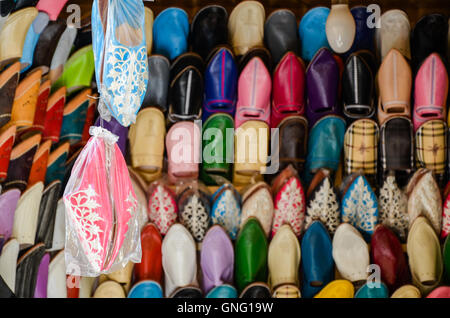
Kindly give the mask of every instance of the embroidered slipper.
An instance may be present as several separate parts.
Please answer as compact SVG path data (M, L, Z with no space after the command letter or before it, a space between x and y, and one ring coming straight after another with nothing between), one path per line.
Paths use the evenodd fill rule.
M212 224L218 224L224 227L230 237L234 240L240 228L241 212L241 199L239 194L232 184L227 183L221 186L212 196L211 221Z
M149 209L149 221L155 224L162 235L166 234L171 226L176 222L178 215L178 206L176 202L176 197L172 190L165 184L160 181L156 181L151 184L148 192L149 194L149 201L148 205Z

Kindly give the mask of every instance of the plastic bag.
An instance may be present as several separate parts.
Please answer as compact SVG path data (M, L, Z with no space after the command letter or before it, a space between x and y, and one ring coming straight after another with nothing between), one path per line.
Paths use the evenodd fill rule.
M136 117L145 96L148 82L148 67L145 32L145 12L143 2L139 0L94 0L92 14L92 32L97 84L100 94L99 113L102 118L109 121L111 114L122 125L126 127L135 122Z
M119 148L116 143L118 137L100 127L90 127L91 137L75 162L63 196L66 209L66 230L65 257L67 273L82 276L96 276L113 272L122 268L130 261L136 263L141 261L141 254L140 233L137 209L138 204L125 161Z

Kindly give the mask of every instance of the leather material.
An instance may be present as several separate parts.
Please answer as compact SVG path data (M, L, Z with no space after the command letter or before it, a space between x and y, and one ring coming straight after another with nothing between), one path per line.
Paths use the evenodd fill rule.
M275 64L278 64L279 62L286 53L290 51L299 57L300 53L300 40L297 31L297 23L295 15L292 11L285 9L280 9L271 13L266 20L264 27L264 39L266 44L270 51Z
M330 9L325 7L317 7L309 10L302 18L299 25L299 35L301 43L301 57L306 61L311 61L318 50L324 47L329 48L329 46L325 31L326 21L330 12Z
M204 59L206 59L212 50L217 46L227 44L228 36L228 30L227 26L228 22L228 13L224 7L217 5L208 5L199 10L194 17L191 24L191 38L192 50L200 55Z
M202 143L203 155L200 173L201 179L208 185L213 185L223 183L220 181L230 180L231 164L234 147L233 143L234 139L233 135L229 136L227 130L235 128L233 119L229 114L217 113L210 116L203 124L203 134Z
M3 192L0 196L0 234L6 242L11 237L14 221L15 211L17 206L20 195L20 191L17 189L12 189Z
M219 286L218 286L212 289L206 296L206 298L237 298L237 293L236 289L232 286L227 284Z
M238 62L239 74L240 74L249 62L251 60L256 57L259 57L263 62L266 68L268 69L269 73L271 73L273 69L273 63L270 51L266 48L262 46L257 46L259 47L254 47L250 49L242 56L237 56L236 58Z
M447 135L448 131L446 123L441 120L431 120L424 123L417 131L415 136L416 150L416 160L417 166L429 169L435 173L437 180L441 183L445 174L447 155L446 148L447 150Z
M4 283L11 291L13 293L15 292L16 276L16 269L19 252L20 244L16 239L12 238L12 239L6 242L2 249L0 257L0 277L4 282Z
M374 100L374 78L369 64L365 61L364 56L357 53L350 55L346 62L343 74L342 86L343 102L343 111L346 117L351 119L364 118L369 118L373 116L375 112Z
M345 122L342 118L335 116L327 116L316 123L314 127L310 130L308 141L308 148L305 171L306 174L312 174L321 168L327 168L333 171L337 171L344 143L345 127Z
M271 229L273 219L274 209L271 190L267 184L263 182L258 182L248 188L245 192L242 197L242 210L240 223L241 225L241 229L246 222L248 218L255 217L260 223L267 237L269 236Z
M64 106L66 101L66 88L62 87L50 95L48 102L44 123L43 136L43 140L50 140L54 143L57 143L59 140L63 117Z
M414 139L413 126L410 119L401 116L397 116L388 119L380 128L380 142L379 159L381 163L380 166L384 172L390 170L395 171L412 171L415 165L414 158Z
M36 110L37 102L39 91L42 72L38 68L29 73L22 81L20 81L17 87L11 113L11 121L4 127L8 127L12 125L16 125L18 130L29 127L33 125L35 110Z
M158 15L154 21L153 28L153 50L155 54L160 54L166 56L169 60L173 60L180 55L187 51L188 46L189 24L187 13L183 9L173 7L164 10Z
M45 253L45 248L43 244L37 244L29 249L18 259L16 272L15 293L17 297L22 298L33 298L37 280L37 278L39 265Z
M189 184L177 197L179 216L180 223L184 225L189 231L197 242L202 242L210 223L210 200L207 193L200 189L196 189Z
M159 109L152 107L143 109L137 114L136 123L130 126L128 135L130 148L132 167L136 169L138 172L143 171L144 172L143 176L147 181L151 181L146 175L156 175L160 173L163 167L164 144L165 130L165 122L164 115ZM150 143L153 147L147 147Z
M262 121L270 125L270 102L272 82L271 77L261 58L256 57L251 59L240 74L238 84L238 98L236 110L235 123L236 128L240 127L245 121L254 120Z
M416 23L411 33L411 42L412 64L414 69L417 70L424 60L432 53L436 53L443 57L446 56L447 49L446 45L447 41L447 35L449 27L448 22L448 17L442 14L438 14L434 13L423 16Z
M397 49L393 49L388 52L379 69L377 77L377 82L379 91L378 106L378 120L381 127L388 119L394 116L400 116L411 117L410 95L411 95L412 76L410 67L407 61L401 53Z
M15 5L15 0L6 0L8 1L3 1L2 7L0 10L0 31L7 20L10 14L13 10ZM6 291L7 293L5 294L10 294Z
M340 205L339 196L334 186L330 171L326 169L319 169L314 176L310 184L306 194L307 204L305 222L305 227L307 228L317 220L321 221L331 235L334 235L335 232L340 223Z
M408 15L403 10L393 9L394 10L389 10L383 13L380 19L380 28L376 30L376 37L377 53L380 60L384 60L391 49L397 49L405 58L411 59L410 42L410 33L411 29Z
M38 14L37 8L30 8L32 7L19 10L9 15L1 30L0 35L0 65L4 66L19 60L22 55L27 32L32 23Z
M338 228L333 238L333 247L332 254L338 270L342 278L349 280L351 282L358 283L362 281L366 281L368 275L367 268L370 264L369 249L367 244L358 230L348 223L342 223ZM321 291L324 292L327 287L326 287Z
M311 298L323 289L322 288L334 279L334 264L332 252L332 242L330 236L322 222L318 221L313 221L306 231L301 241L302 253L302 270L303 274L302 287L302 296L305 298Z
M174 291L169 297L172 298L182 298L186 299L195 298L203 298L203 296L202 291L197 287L191 286L187 286L185 287L181 287Z
M60 182L64 182L65 169L65 165L68 155L70 149L69 147L69 143L62 143L58 148L51 152L48 160L46 176L45 177L45 183L47 185L56 180L59 180Z
M295 285L289 284L285 284L287 285L282 285L275 289L272 295L272 298L301 298L301 294L299 288Z
M104 120L101 119L101 117L98 117L94 125L94 126L98 126L103 127L103 128L108 130L115 135L119 137L118 138L117 144L123 155L125 156L126 152L127 137L129 133L129 128L127 127L122 126L115 118L111 117L111 120L108 122Z
M4 181L7 177L8 168L9 168L11 154L15 140L16 126L12 126L0 134L0 182Z
M380 267L381 279L387 286L392 291L409 282L410 278L409 270L406 257L399 240L393 232L387 227L383 225L378 225L373 233L371 240L371 258L372 262Z
M273 290L282 285L286 284L290 284L299 285L299 277L298 277L301 255L300 245L296 236L289 224L283 224L272 238L268 250L268 258L269 282Z
M371 14L371 11L367 12L367 7L363 6L354 6L350 11L355 21L356 31L354 40L351 48L348 53L350 54L357 51L362 50L366 50L373 51L375 30L376 29L368 27L367 22Z
M70 178L73 167L81 152L84 148L80 147L82 148L77 149L70 157L68 157L64 165L64 176L63 180L61 184L61 197L63 194L66 186Z
M155 106L160 108L163 112L167 112L167 104L169 87L170 67L170 63L168 59L164 56L160 55L152 55L148 57L148 79L147 90L144 99L143 104L143 108L151 106Z
M266 167L269 143L269 127L265 122L254 120L250 120L243 123L242 126L235 130L235 162L233 168L233 184L245 184L254 183L251 181L261 181L261 174L266 171Z
M49 71L53 56L56 50L59 38L61 37L67 26L64 20L60 20L58 21L51 21L42 32L36 45L35 50L33 62L33 67L42 67L43 73L45 74Z
M60 199L57 204L57 207L53 232L53 237L52 248L48 250L50 251L55 251L63 249L65 245L65 207L64 203L62 199Z
M306 69L306 83L308 100L307 101L306 114L310 127L313 127L317 121L327 115L339 115L340 111L338 107L338 93L340 78L339 66L331 51L325 48L321 48L316 54Z
M413 112L414 128L416 132L421 125L430 120L446 120L446 106L449 82L445 64L441 59L438 54L433 53L424 60L418 71L415 79L414 102L414 114Z
M439 240L431 225L425 217L418 217L411 226L408 236L407 243L407 251L409 262L409 266L411 271L413 284L421 291L422 295L425 295L438 286L441 280L443 272L443 263Z
M349 174L359 172L363 173L370 182L375 185L376 181L378 162L378 149L379 131L377 123L370 119L359 119L351 124L346 131L344 138L344 170L346 174Z
M293 52L289 52L284 55L274 71L273 80L273 93L272 102L271 125L272 128L276 128L284 118L295 115L302 116L305 111L305 72L303 63Z
M183 120L191 120L200 119L201 115L202 100L204 88L203 76L199 70L193 66L186 66L180 73L176 74L170 85L170 94L169 96L170 102L168 118L172 123Z
M41 83L38 94L34 116L33 125L23 133L27 136L27 133L34 133L36 130L38 133L42 133L44 129L44 125L46 113L47 108L51 90L51 84L50 80L44 80Z
M354 296L354 286L349 281L345 280L334 280L324 287L314 298L353 298Z
M253 283L247 286L241 293L239 297L240 298L249 299L247 298L266 299L271 298L271 292L269 286L267 286L267 284L260 282L256 282L258 283Z
M148 280L144 280L146 281L141 281L134 285L131 289L128 294L128 298L163 298L163 291L161 285L156 282Z
M239 194L232 184L227 183L223 185L213 194L212 198L211 219L211 223L221 225L225 229L232 240L235 239L240 227L241 213L241 199Z
M150 280L160 284L162 283L162 276L163 272L162 263L162 253L161 249L162 243L162 238L155 224L149 223L142 229L141 234L142 257L140 263L136 263L134 267L134 277L136 282Z
M450 298L450 288L447 286L442 286L433 290L427 297L428 298Z
M389 292L385 284L381 282L379 287L378 288L375 284L375 287L370 287L367 283L362 286L355 294L355 298L379 298L377 299L384 298L389 298Z
M188 52L180 55L171 63L170 68L170 83L186 68L190 66L196 68L203 76L205 66L204 61L201 56L196 53L192 52Z
M78 30L71 25L68 25L63 33L59 39L51 61L49 75L49 79L53 85L63 74L65 65L68 60L70 54L76 38Z
M443 202L442 223L442 227L441 234L440 238L443 239L447 237L450 233L450 183L449 181L444 189L443 196L442 195Z
M0 275L0 298L15 298L15 296L14 294L5 282L3 278Z
M85 89L78 94L72 99L69 101L64 109L63 118L60 135L60 142L68 142L72 145L78 143L81 139L86 118L87 111L90 101L89 96L92 92L91 89Z
M408 211L409 227L411 227L416 218L421 216L426 217L432 226L436 234L439 235L441 231L442 221L442 199L438 184L437 184L433 175L432 171L424 169L418 169L411 178L406 188L406 194L408 197Z
M404 285L396 290L391 296L391 298L421 298L421 294L418 288L412 285Z
M66 270L64 254L64 249L56 254L52 259L49 266L49 274L48 279L47 292L48 298L67 298L67 287Z
M36 8L40 11L46 12L49 16L52 21L55 21L63 8L67 2L67 0L60 0L56 1L48 0L39 0L38 4L37 2Z
M148 192L149 193L148 197L149 203L148 202L149 210L149 221L155 224L162 235L165 235L171 226L175 223L178 216L178 206L176 202L176 197L172 190L165 184L159 181L154 181L156 182L152 183Z
M47 249L51 248L53 243L53 234L55 223L55 219L59 195L61 190L61 183L58 179L47 186L44 191L43 191L39 209L38 222L36 232L36 237L35 242L44 243L46 248Z
M258 220L254 217L250 217L243 226L237 237L235 245L235 277L236 285L239 291L243 291L247 287L254 282L265 282L267 279L267 267L268 245L267 238Z
M307 152L308 130L308 124L306 119L301 116L292 116L290 115L282 120L278 126L279 130L279 171L284 170L287 166L292 165L299 173L303 172ZM277 157L272 155L274 162Z
M28 30L24 43L22 55L20 59L21 67L21 72L25 72L30 68L32 64L35 47L38 41L40 34L49 23L49 16L43 12L39 12Z
M86 120L84 125L82 134L81 141L80 143L85 145L86 144L90 137L89 131L90 127L94 125L94 118L96 114L97 104L98 93L96 93L92 95L92 99L91 97L90 100L86 114Z
M20 68L20 63L16 62L4 70L0 74L0 127L2 127L10 121L11 117L11 113L15 95L16 89L19 82Z
M197 125L191 122L183 121L175 124L170 128L166 136L166 148L168 159L168 169L169 181L173 183L180 180L192 178L193 179L197 179L198 175L198 167L200 147L200 131Z
M17 11L27 7L35 7L38 2L38 0L16 0L15 3L14 11Z
M238 4L230 14L228 22L228 27L229 43L231 43L235 55L237 56L244 55L250 48L258 46L263 46L265 13L265 10L262 4L256 1L247 1Z
M207 294L214 288L216 288L225 284L233 284L234 264L234 252L233 245L226 231L220 225L215 225L210 228L206 234L202 244L200 255L200 264L203 276L203 291Z
M31 169L34 156L38 148L41 139L41 135L34 135L14 147L11 153L10 160L7 177L3 185L3 191L8 189L17 188L22 192L26 189L30 171Z
M12 233L12 237L16 238L21 245L22 246L27 246L34 245L38 223L39 209L43 191L45 189L41 181L29 189L24 192L18 201L15 213Z
M186 286L196 282L197 261L196 260L196 248L194 240L188 230L180 224L174 224L169 230L164 239L162 245L162 262L165 275L165 297L169 296L176 288Z
M272 192L274 195L274 218L272 226L272 236L274 236L278 230L284 224L289 224L297 237L300 235L302 230L306 211L305 195L301 180L297 177L296 172L291 166L289 166L280 173L272 183Z
M47 298L47 289L48 277L48 273L50 258L50 254L46 253L41 260L40 264L39 265L37 277L36 286L34 293L34 298Z
M209 61L205 71L205 88L203 104L203 120L205 120L214 113L221 112L227 113L234 117L236 107L238 72L233 53L226 47L219 47Z
M126 296L123 287L118 283L114 281L105 281L98 286L93 295L92 298L125 298Z
M154 14L153 12L150 8L146 7L144 8L145 12L145 31L146 43L147 55L150 55L152 50L153 42L153 32Z

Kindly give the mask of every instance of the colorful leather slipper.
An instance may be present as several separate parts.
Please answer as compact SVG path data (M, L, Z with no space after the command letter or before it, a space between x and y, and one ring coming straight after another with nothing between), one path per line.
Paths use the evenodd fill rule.
M162 253L161 248L162 242L162 238L157 228L153 223L146 224L141 232L142 259L140 263L136 263L134 269L134 278L136 282L149 280L159 284L161 284L163 271L162 266Z
M401 241L406 241L406 237L409 223L408 219L407 204L407 196L398 186L394 175L388 175L379 191L378 201L379 215L379 222L387 227L397 235Z
M407 262L407 260L400 242L393 232L383 225L378 225L376 228L371 240L371 259L373 263L379 266L381 275L381 279L391 291L403 285L408 283L411 279Z
M272 294L272 298L301 298L301 293L297 285L287 284L286 285L282 285L276 288Z
M53 144L57 143L59 140L62 123L63 117L64 106L66 101L66 88L62 87L50 95L46 111L44 122L43 136L43 140L51 140Z
M64 109L63 118L60 135L59 142L69 142L72 146L82 140L81 139L86 118L87 111L90 101L89 95L92 93L91 89L85 89L78 94L72 99L69 101Z
M232 154L234 137L228 135L227 130L234 128L234 121L230 114L216 113L210 116L207 120L203 122L203 136L202 140L203 158L200 173L200 178L208 185L219 185L223 183L228 183L231 178L231 158Z
M57 202L57 206L54 225L53 231L53 235L52 246L48 251L52 252L64 249L65 243L65 207L63 199L61 199Z
M288 224L283 224L273 237L269 245L268 254L269 284L273 290L282 285L291 284L298 286L299 282L299 277L298 277L301 255L300 245L298 240L290 225Z
M5 283L13 293L15 292L16 276L16 268L19 252L20 246L19 242L15 239L11 239L7 241L3 247L0 257L0 276L4 281Z
M448 286L442 286L433 290L426 298L450 298L450 287Z
M421 294L418 288L412 285L404 285L396 290L391 296L391 298L421 298Z
M67 2L67 0L56 0L58 1L52 0L39 0L38 4L37 2L36 8L40 11L45 12L49 15L50 19L50 20L54 21L57 20L58 16Z
M361 282L365 282L368 276L367 269L370 263L369 248L367 244L358 230L348 223L343 223L338 228L333 239L333 257L337 268L342 277L356 284L361 284Z
M3 190L14 188L19 189L22 193L27 187L27 183L32 165L34 156L38 148L41 139L41 135L34 135L14 147L11 153L10 162L8 169L7 177L3 185Z
M146 7L144 8L145 12L145 29L146 45L147 55L150 55L152 51L153 43L153 32L154 14L153 12L150 8Z
M228 23L229 41L232 45L234 53L237 56L243 55L251 48L263 45L265 14L264 6L259 1L247 1L238 4L232 11L229 17Z
M48 276L50 258L50 254L46 253L41 260L41 261L39 265L37 276L36 287L34 293L34 298L47 298Z
M15 1L17 0L7 0L2 2L2 7L0 10L0 30L2 29L10 14L13 10L15 5Z
M380 282L378 287L377 288L376 283L372 283L376 286L371 287L368 283L364 284L356 293L354 297L355 298L389 298L389 292L387 287L384 283Z
M99 285L95 291L93 298L126 298L125 292L122 286L118 283L114 281L105 281Z
M301 57L307 62L311 61L318 50L322 48L322 47L329 48L329 46L326 34L326 23L328 16L330 12L330 9L326 7L317 7L311 9L304 15L300 21L299 27L298 31L301 44Z
M161 286L159 283L149 280L145 280L139 282L132 287L128 294L128 298L163 298L163 291Z
M268 245L267 238L258 220L254 217L249 217L241 229L236 240L235 247L235 278L237 289L242 292L249 285L254 282L263 282L267 281L267 277L268 271L267 267Z
M43 31L41 33L38 41L35 48L34 53L33 66L41 68L43 74L47 74L49 71L52 59L60 38L65 30L67 26L64 20L60 20L58 21L50 21Z
M90 137L89 131L90 127L94 125L94 118L96 114L98 95L98 93L94 93L91 97L90 96L89 103L86 114L86 120L84 125L80 145L85 145L89 139Z
M19 132L22 129L27 128L33 125L39 92L42 73L41 69L36 69L28 73L27 77L20 81L17 87L11 113L11 121L6 126L16 125Z
M148 63L149 79L146 92L142 106L144 108L152 106L160 108L162 112L166 113L167 109L170 74L170 63L168 59L164 56L160 55L152 55L148 57Z
M72 26L67 26L65 30L60 37L51 61L49 75L49 79L53 85L63 74L65 65L68 59L74 43L77 33L77 29Z
M236 298L238 297L237 290L231 285L225 284L223 285L217 286L210 291L206 296L206 298Z
M176 197L172 190L165 184L159 181L154 181L151 185L148 192L149 194L148 198L149 216L149 221L155 224L162 235L166 234L171 226L176 222L178 215L178 206L176 201Z
M12 189L2 193L0 196L0 236L2 236L6 242L11 237L14 221L15 211L17 206L20 195L20 191L17 189Z
M24 192L20 198L15 212L12 236L17 239L22 246L35 244L35 240L38 223L39 209L44 187L43 183L39 182Z
M39 12L28 30L24 43L23 51L22 56L20 60L21 66L21 72L27 71L32 65L35 48L39 39L41 33L49 23L49 18L47 14L43 12Z
M11 113L17 86L19 82L20 68L20 63L16 62L4 70L0 74L0 112L0 128L9 122L11 118Z
M407 209L409 217L409 226L410 228L417 217L422 216L426 217L434 229L435 233L439 235L441 231L442 221L442 200L439 187L434 178L432 171L421 168L417 170L411 178L406 189L406 193L408 197L408 207Z
M164 146L164 140L166 132L164 115L158 108L150 107L141 110L138 114L136 119L136 123L131 125L128 133L131 157L132 167L139 172L143 171L142 176L146 181L153 181L156 175L160 174L163 168ZM147 147L150 143L153 147Z
M238 73L240 74L250 61L256 57L257 57L262 61L269 72L270 74L272 71L273 67L273 63L271 55L269 50L263 46L260 46L256 47L250 48L248 52L242 56L237 56L235 57L237 62L238 62Z
M354 296L354 287L352 283L347 280L336 280L331 282L322 289L318 294L313 297L315 298L353 298Z
M411 271L413 284L418 287L423 295L427 294L439 285L443 274L443 262L439 240L429 221L424 217L421 216L416 218L409 231L407 242L407 251L409 262L409 266Z
M127 137L129 132L129 128L127 127L122 126L116 119L112 117L110 121L108 122L104 120L99 116L95 122L94 126L102 127L102 128L106 129L115 135L119 137L118 138L117 144L123 155L125 156L126 154Z
M370 16L370 11L368 12L366 6L358 5L353 7L350 11L355 21L356 27L355 37L351 49L346 54L351 54L358 51L362 50L366 50L372 52L374 51L374 40L375 32L374 28L370 28L367 23Z
M15 12L10 15L3 26L0 33L0 65L4 66L19 60L22 56L24 44L28 30L38 14L38 9L30 7Z
M192 298L203 298L203 294L200 288L199 288L195 286L186 286L184 287L180 287L175 290L169 297L170 298L183 298L187 299Z
M240 203L241 199L239 194L233 186L233 185L228 183L223 185L214 193L212 197L211 220L211 224L218 224L224 227L231 239L233 240L235 239L240 228L241 212L241 207Z
M59 196L60 198L61 187L61 183L59 180L55 180L46 187L43 192L41 201L38 219L38 223L36 233L36 242L44 243L47 249L51 249L53 242L53 234L55 223L55 219L58 201Z
M200 264L203 276L203 290L207 295L213 289L224 284L233 284L234 268L234 251L232 242L224 229L219 225L213 225L208 231L203 241L200 254Z
M272 295L269 287L266 283L260 282L256 282L250 284L243 290L239 296L239 298L243 298L246 299L250 298L263 299L267 299L272 297Z
M39 266L43 257L45 253L45 247L42 243L38 243L40 244L35 245L29 249L18 259L17 264L16 272L15 291L16 296L20 298L32 298L35 292Z
M248 218L255 217L260 223L267 237L269 236L271 230L272 224L273 219L274 209L271 190L267 184L263 182L258 182L247 189L244 193L242 197L242 209L240 225L241 229L246 222Z
M278 65L276 66L273 77L273 91L271 117L271 127L275 129L284 118L295 115L302 116L305 112L305 98L306 88L305 67L303 61L292 52L287 52L282 58Z
M24 8L31 7L35 7L35 6L39 0L15 0L15 6L13 11L17 11L22 9Z
M125 266L120 269L109 274L105 275L107 280L112 280L117 282L121 284L127 294L131 286L131 282L133 274L134 267L134 263L130 261Z
M70 56L66 63L64 65L64 70L62 74L59 78L53 85L53 90L59 89L64 86L67 87L67 94L69 95L76 91L86 87L90 87L95 68L93 50L91 45L89 45L80 49Z
M162 245L162 262L165 275L165 296L167 297L173 293L178 287L181 287L196 283L197 278L196 244L192 236L186 228L180 224L174 224L169 230L164 239Z
M40 145L34 156L33 161L28 179L28 183L27 188L29 188L38 182L44 182L47 169L48 157L49 159L51 145L51 141L47 140Z
M67 159L70 147L70 143L64 143L51 153L50 154L48 161L46 174L45 179L45 184L49 184L54 181L58 180L63 183L64 179L65 169L65 164Z
M302 285L302 296L305 298L312 298L326 285L334 279L334 264L332 252L332 242L330 236L325 227L320 221L314 221L307 229L302 239L301 245L302 251L302 270L303 274Z
M396 49L404 56L409 59L411 59L410 43L410 33L411 29L408 15L403 10L393 9L382 14L380 21L381 27L376 30L376 39L377 53L380 60L384 60L391 49Z
M14 143L15 141L16 127L14 125L4 131L0 136L0 182L4 181L7 177L8 167L9 169L11 155Z
M52 259L49 265L47 296L49 298L67 298L67 286L66 288L67 281L65 261L64 254L64 250L59 251Z

